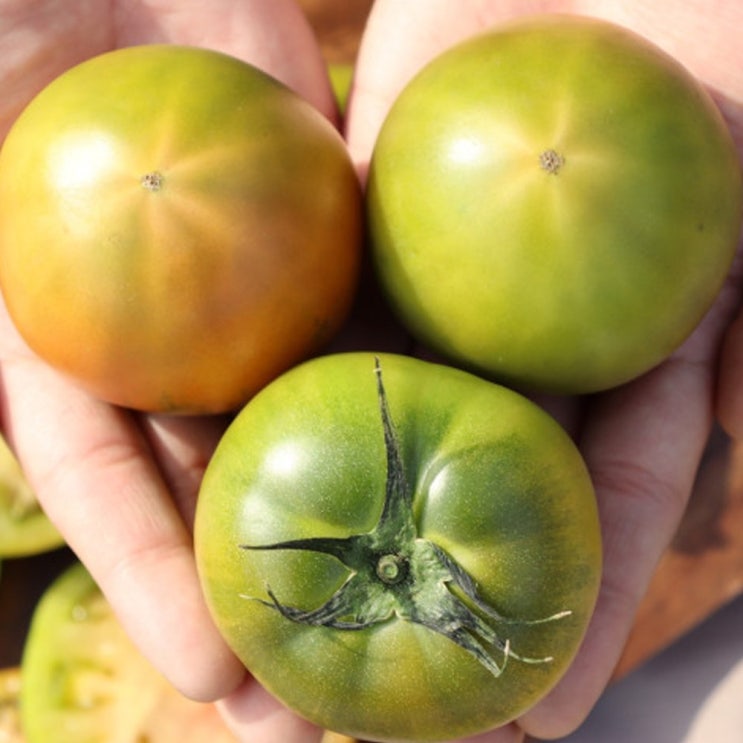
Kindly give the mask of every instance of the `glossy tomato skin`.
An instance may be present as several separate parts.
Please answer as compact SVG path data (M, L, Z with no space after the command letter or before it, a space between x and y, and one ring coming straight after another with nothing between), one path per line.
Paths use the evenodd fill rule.
M76 378L98 397L133 408L185 412L213 412L237 407L275 375L321 347L342 323L354 294L359 261L362 206L358 182L341 136L317 110L271 77L242 61L209 50L158 45L123 49L94 58L64 73L37 96L14 124L0 155L0 281L11 316L29 345L50 363Z
M713 301L730 267L740 233L742 196L740 166L730 133L708 94L679 64L636 35L602 21L566 16L543 16L519 21L462 43L429 64L400 95L383 126L371 162L367 197L372 249L381 280L398 313L421 340L459 363L512 385L556 392L590 392L621 384L658 364L688 336Z
M323 605L348 579L350 571L333 555L299 549L250 549L289 540L320 538L342 539L374 530L384 506L387 477L385 445L372 354L352 353L323 357L301 364L266 387L240 413L220 443L206 473L200 493L195 524L195 546L200 575L213 616L229 644L254 675L287 705L321 726L367 740L449 740L497 726L525 711L555 683L573 658L593 608L600 574L600 538L593 489L581 458L567 435L547 414L514 392L454 369L402 356L379 355L388 406L412 498L412 518L419 538L445 550L474 580L482 598L509 620L492 623L501 642L509 641L512 658L490 645L488 651L503 670L498 677L447 636L397 615L359 629L312 626L286 618L271 604L270 594L284 604L309 611ZM554 660L531 664L515 659L516 655ZM543 619L568 611L572 614L536 624L525 621ZM361 616L349 611L346 622Z

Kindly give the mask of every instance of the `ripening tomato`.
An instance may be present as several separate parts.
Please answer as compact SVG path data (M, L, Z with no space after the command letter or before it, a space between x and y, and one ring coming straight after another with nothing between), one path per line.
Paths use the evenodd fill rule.
M595 392L624 382L657 365L689 335L714 300L729 269L739 239L743 198L739 159L727 126L707 92L682 66L641 37L605 21L567 16L540 16L518 21L465 41L429 63L400 94L383 125L371 161L367 195L372 251L383 284L400 317L421 340L462 365L514 386L566 393Z
M594 491L582 459L569 437L551 417L523 396L465 372L403 356L351 353L320 357L292 369L267 386L243 408L219 444L204 477L196 512L195 547L200 577L215 621L234 651L261 683L291 708L321 726L366 740L404 741L447 740L489 729L520 715L554 685L573 659L592 613L600 577L601 549Z
M323 345L342 323L354 294L359 264L362 206L358 181L341 136L317 110L279 82L245 62L205 49L157 45L128 48L98 56L64 73L34 99L15 123L0 153L0 284L13 320L32 349L103 399L139 409L187 412L213 412L237 407L270 379Z

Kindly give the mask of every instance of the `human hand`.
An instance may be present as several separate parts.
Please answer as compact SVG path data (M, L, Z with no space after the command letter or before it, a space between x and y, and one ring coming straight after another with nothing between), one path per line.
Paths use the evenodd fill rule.
M537 738L563 736L576 727L590 710L609 679L625 641L637 607L660 556L671 539L686 504L713 419L718 351L740 294L740 257L719 299L695 333L666 363L631 384L585 400L547 400L543 401L576 436L597 488L604 538L605 566L600 598L581 653L564 679L545 700L513 724L477 739L491 743L521 741L525 731ZM417 0L403 5L392 0L377 0L362 45L348 115L348 143L361 173L365 172L375 138L392 101L423 64L457 41L516 15L532 12L570 12L603 17L636 30L675 56L710 88L743 152L743 57L734 30L743 20L743 10L733 0L717 3L712 13L707 3L575 2L509 2L505 0L468 0L456 4L442 0ZM743 363L743 320L739 321L738 360L734 372L739 377ZM739 429L743 434L743 385L737 384ZM736 389L734 376L728 371L730 395Z
M216 699L227 695L242 683L246 672L221 639L206 609L195 570L191 532L196 496L203 469L225 425L225 418L175 418L162 415L139 415L96 401L37 359L19 338L3 308L0 314L0 394L3 427L45 509L102 589L133 639L155 665L183 692L196 699ZM36 0L0 0L0 80L4 94L0 103L0 137L4 135L25 104L51 79L76 63L114 47L157 42L193 44L219 49L253 62L296 89L329 117L336 113L325 67L310 29L298 7L288 0L210 0L121 0L117 2ZM246 692L257 720L251 740L291 740L283 731L309 728L264 695ZM309 741L318 731L297 738Z

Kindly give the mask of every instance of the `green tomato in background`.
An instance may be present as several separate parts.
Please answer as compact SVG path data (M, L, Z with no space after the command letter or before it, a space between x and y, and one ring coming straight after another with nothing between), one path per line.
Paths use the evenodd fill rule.
M682 66L642 38L607 22L570 16L541 16L516 22L464 42L435 59L414 78L394 104L382 128L371 160L367 199L372 251L382 284L399 315L418 338L456 362L514 386L563 393L593 392L618 385L656 366L690 334L714 300L729 269L740 233L742 196L740 164L730 133L709 95Z
M184 697L140 654L125 632L102 593L82 564L74 563L57 577L44 592L34 612L24 650L21 667L20 714L25 742L32 743L237 743L213 705L197 703ZM0 703L4 693L0 675ZM12 743L3 737L0 726L0 741Z
M328 72L334 96L341 116L345 114L352 84L354 72L354 65L350 63L335 62L328 65Z
M570 438L552 418L521 395L462 371L402 356L355 353L321 357L293 369L262 390L235 419L218 446L203 480L196 513L195 546L199 572L213 617L230 646L260 682L288 706L320 726L368 740L410 741L447 740L491 729L520 715L551 689L572 661L584 634L597 596L601 561L600 534L593 488L583 461Z
M0 436L0 558L27 556L51 550L62 546L65 541L43 511L17 460L4 439Z

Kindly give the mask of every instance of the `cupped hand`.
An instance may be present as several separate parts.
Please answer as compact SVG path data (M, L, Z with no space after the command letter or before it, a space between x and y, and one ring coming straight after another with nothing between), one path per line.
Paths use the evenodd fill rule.
M134 641L157 667L190 698L215 700L233 692L245 679L245 671L221 639L208 614L196 575L191 532L196 496L203 469L226 423L224 417L188 418L136 414L96 401L37 359L19 338L3 308L0 312L0 396L3 430L15 449L44 508L101 587ZM98 0L0 0L0 86L0 138L4 135L24 106L43 86L66 69L90 57L116 47L162 42L196 45L222 50L251 62L284 81L332 119L336 113L325 67L311 29L298 6L288 0L120 0L111 3ZM240 695L251 707L255 731L250 740L312 740L321 736L248 683Z
M573 431L591 471L598 495L604 542L605 565L600 598L582 650L565 678L540 704L512 724L477 739L483 743L504 743L523 739L524 734L551 739L569 733L585 718L608 682L626 640L636 610L660 556L669 543L685 508L717 407L729 430L743 432L743 320L739 320L728 335L722 366L718 366L719 353L741 293L741 259L740 255L718 300L691 338L664 364L630 384L586 400L549 400L544 403ZM677 58L707 86L721 109L743 156L743 57L736 30L743 22L743 8L734 0L707 2L590 2L491 0L414 0L405 4L390 0L377 0L364 36L346 124L349 146L363 178L378 130L394 98L425 63L451 45L490 26L522 14L541 12L564 12L603 17L637 31ZM715 399L720 374L720 398Z

